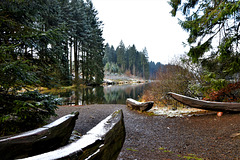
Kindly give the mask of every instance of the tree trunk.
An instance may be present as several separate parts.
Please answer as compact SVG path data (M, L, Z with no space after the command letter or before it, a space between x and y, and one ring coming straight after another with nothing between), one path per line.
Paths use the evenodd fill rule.
M70 76L72 80L72 42L70 45Z
M79 70L78 56L78 50L77 43L77 39L75 36L74 41L74 60L75 74L75 84L79 84L79 75L78 68Z
M145 65L143 63L143 76L142 76L144 80L145 78L145 67L144 69Z
M85 80L85 56L86 58L85 53L82 49L82 65L81 63L82 67L81 65L82 69L82 79Z
M133 75L136 76L136 67L134 63L133 68Z

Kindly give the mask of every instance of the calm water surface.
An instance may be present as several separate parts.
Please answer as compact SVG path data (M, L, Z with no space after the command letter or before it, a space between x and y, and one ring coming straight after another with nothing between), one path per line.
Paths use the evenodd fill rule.
M128 98L132 98L138 100L139 100L142 95L145 88L150 85L149 83L147 84L131 84L117 85L105 86L101 86L90 88L80 88L76 90L72 91L70 90L67 92L60 93L58 96L64 99L63 105L64 104L65 105L69 104L76 105L97 104L126 104L126 99Z

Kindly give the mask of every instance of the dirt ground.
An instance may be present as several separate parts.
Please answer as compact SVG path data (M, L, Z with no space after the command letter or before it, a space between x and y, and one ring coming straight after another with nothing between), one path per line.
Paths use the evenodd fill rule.
M79 118L74 129L82 134L84 134L106 117L114 111L118 109L122 109L124 114L124 118L126 130L126 137L124 145L120 154L117 160L164 160L195 159L228 160L240 160L240 137L231 138L231 134L240 132L240 113L236 114L225 114L221 117L217 117L217 115L205 115L180 118L168 118L164 116L151 116L131 110L124 105L106 104L101 105L97 104L98 105L74 106L60 106L57 113L60 117L75 111L79 111Z

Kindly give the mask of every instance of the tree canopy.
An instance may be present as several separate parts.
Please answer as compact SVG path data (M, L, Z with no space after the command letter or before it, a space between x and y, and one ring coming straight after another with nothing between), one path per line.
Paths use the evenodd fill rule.
M172 7L171 15L176 16L177 12L181 12L184 15L185 19L179 22L183 29L190 33L187 41L190 46L190 51L189 49L188 55L194 63L200 62L209 72L214 73L215 78L228 78L234 74L239 73L240 69L239 47L240 33L240 0L184 0L186 1L178 0L170 0L169 3Z

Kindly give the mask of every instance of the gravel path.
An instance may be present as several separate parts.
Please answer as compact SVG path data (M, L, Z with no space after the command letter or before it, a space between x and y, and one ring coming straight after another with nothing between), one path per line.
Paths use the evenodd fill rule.
M240 160L240 138L231 138L230 136L234 133L240 132L240 114L225 114L221 117L217 117L216 115L209 115L195 116L187 118L167 118L163 116L149 116L149 115L130 110L124 105L112 105L104 104L102 105L72 106L61 106L57 112L60 117L75 111L79 111L80 113L76 124L75 129L82 134L84 134L102 120L114 111L118 109L122 109L124 114L124 118L126 130L126 137L124 145L120 154L117 160L167 160L190 159L195 159L199 158L217 160L215 159L228 160Z

